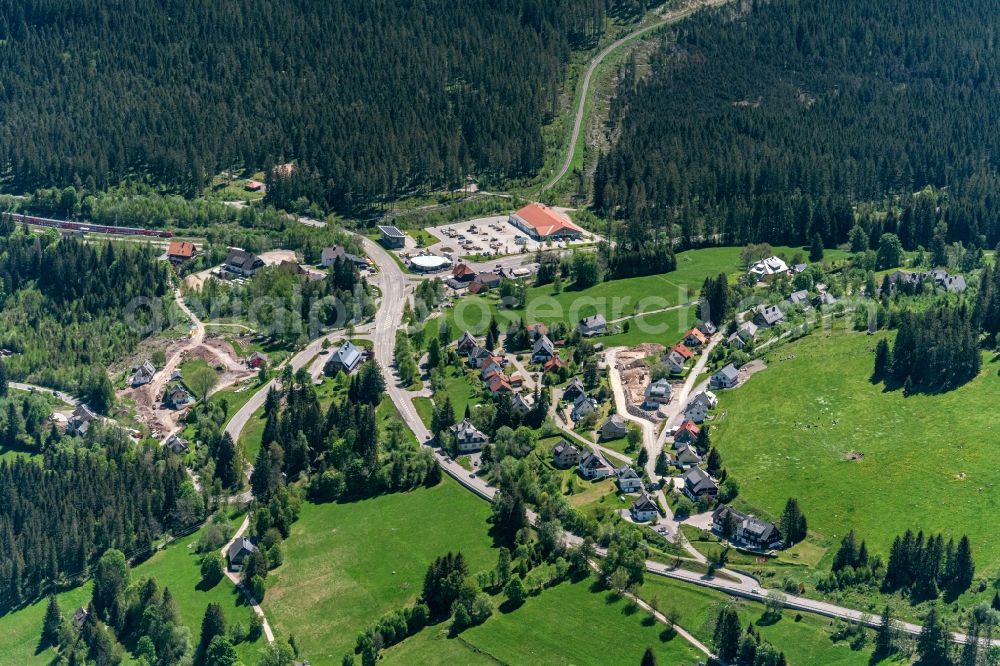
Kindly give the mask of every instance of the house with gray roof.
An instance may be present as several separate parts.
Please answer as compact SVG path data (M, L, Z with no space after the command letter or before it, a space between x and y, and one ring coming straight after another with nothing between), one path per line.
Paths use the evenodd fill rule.
M784 314L780 308L776 305L770 305L766 304L758 306L755 310L754 322L760 327L768 328L776 325L784 320Z
M792 293L786 300L793 306L798 305L805 307L809 307L808 290L800 290Z
M249 538L245 536L235 539L229 547L227 553L229 568L232 571L237 572L241 571L245 559L252 553L257 551L257 545Z
M739 378L739 370L732 364L728 364L712 376L710 382L714 388L732 388L737 385Z
M687 443L683 443L678 446L674 455L674 461L677 466L682 469L701 464L701 458L691 444Z
M581 420L598 409L598 405L595 399L584 394L580 394L575 400L571 411L571 417L573 421L577 421Z
M741 512L727 505L721 505L712 512L712 530L720 535L724 535L728 527L731 532L729 539L735 545L753 550L762 551L783 547L782 537L779 530L775 524L758 518L752 515Z
M188 441L180 437L176 434L172 434L164 441L164 446L169 450L176 454L181 455L187 454L189 452L190 448Z
M135 369L131 379L131 386L134 388L150 383L157 371L156 366L148 359Z
M600 426L600 438L605 441L619 439L628 435L628 429L625 420L620 414L613 414Z
M526 415L533 408L533 403L531 399L526 397L520 393L515 393L511 400L511 407L514 412L522 416Z
M243 277L248 277L252 276L266 265L264 261L254 254L241 249L231 249L228 254L223 265L223 269L228 272Z
M580 449L562 439L553 449L553 460L556 467L563 469L571 467L580 463L582 456Z
M567 385L562 394L563 399L569 401L575 401L580 396L586 394L586 390L580 379L575 377Z
M669 382L666 378L662 378L654 382L651 382L646 388L644 392L644 399L645 405L652 409L656 408L660 405L664 405L669 403L672 395L672 388Z
M627 465L624 465L614 470L617 477L617 484L621 492L627 493L638 492L642 490L642 478L633 468Z
M466 354L478 348L478 343L475 337L467 330L461 335L456 344L456 350L460 353Z
M324 367L324 372L328 375L335 375L341 372L348 374L352 373L363 361L364 356L361 350L349 340L345 340L336 350L331 353L329 358Z
M643 493L640 497L635 500L632 505L630 511L632 518L635 522L647 522L655 519L659 517L659 510L656 504L647 494Z
M601 456L592 452L588 452L581 460L579 464L579 471L584 478L589 480L605 478L613 474L615 470Z
M465 453L479 450L489 442L489 437L475 427L469 419L464 420L450 427L449 431L454 438L458 451Z
M555 347L551 340L546 335L542 334L535 341L532 350L531 360L535 363L543 363L554 357L556 353Z
M684 485L684 493L693 501L697 501L702 498L710 499L714 499L718 491L718 486L708 473L699 467L692 467L685 471L682 477Z
M607 332L607 322L605 318L602 314L596 314L582 319L581 319L577 328L581 335L585 337L591 337L601 335Z

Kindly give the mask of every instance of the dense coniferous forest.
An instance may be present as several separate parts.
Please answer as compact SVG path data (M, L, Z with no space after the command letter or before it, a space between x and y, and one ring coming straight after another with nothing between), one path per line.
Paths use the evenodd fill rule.
M533 174L543 163L542 124L556 113L565 66L572 50L596 46L608 15L630 20L658 2L643 0L469 0L458 5L440 0L409 2L393 0L270 3L263 0L226 0L211 3L171 0L153 5L137 0L28 0L1 0L0 5L0 71L5 72L0 95L0 161L10 167L10 185L21 190L77 184L92 190L106 187L128 175L143 173L190 195L206 183L206 176L237 165L259 168L296 160L298 184L274 188L277 200L306 188L336 207L355 207L414 188L459 184L469 172L492 180Z
M759 0L700 14L676 27L676 40L670 40L655 53L649 78L625 77L611 117L620 119L621 140L598 164L593 191L595 209L646 229L679 227L689 241L809 243L817 232L827 245L844 242L853 223L852 204L872 201L891 214L862 220L875 242L883 231L898 233L906 249L929 245L940 222L947 224L946 240L994 246L1000 238L1000 217L995 196L1000 143L995 128L1000 120L1000 74L995 36L1000 24L994 3L980 0L957 4L897 0L806 2ZM911 194L928 186L947 193L937 199Z
M106 367L127 352L156 325L152 314L166 315L164 298L169 292L169 267L156 259L157 251L138 244L100 245L86 244L71 238L59 239L57 232L35 235L7 221L0 221L0 346L15 353L5 361L11 378L82 393L82 397L105 388L94 383L106 384ZM139 300L147 306L135 307Z
M94 426L84 442L70 437L47 448L41 461L19 458L0 463L0 608L9 608L43 593L49 585L64 583L86 574L93 563L107 548L117 548L134 555L148 550L154 539L165 531L188 527L203 518L203 500L192 486L181 460L160 447L136 449L122 431Z

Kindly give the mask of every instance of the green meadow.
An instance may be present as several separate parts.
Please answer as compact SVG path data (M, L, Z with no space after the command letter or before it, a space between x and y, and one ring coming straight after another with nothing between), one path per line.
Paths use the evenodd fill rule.
M830 547L822 564L828 564L840 538L852 527L873 551L887 556L893 538L907 529L944 533L948 537L970 536L979 575L995 576L1000 568L1000 537L990 519L1000 509L1000 449L996 448L1000 427L995 411L1000 395L996 361L986 357L981 375L964 386L944 394L904 396L902 390L889 391L870 382L876 338L857 333L816 333L767 354L768 367L739 389L722 392L712 435L730 474L741 483L741 501L771 517L778 517L788 496L798 498L815 539Z

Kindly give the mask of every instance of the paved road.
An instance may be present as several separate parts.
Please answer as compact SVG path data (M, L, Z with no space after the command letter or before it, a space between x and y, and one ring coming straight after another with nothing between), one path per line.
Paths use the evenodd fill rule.
M50 394L55 396L67 403L75 407L81 402L78 399L64 392L45 387L29 384L17 382L8 382L9 388L26 392L37 392Z
M564 177L569 170L573 161L580 132L584 124L585 109L592 77L596 69L607 56L627 42L669 24L675 23L687 17L702 7L721 4L726 0L710 0L706 2L699 2L689 7L672 11L665 14L654 23L636 30L621 38L609 45L595 56L590 62L584 76L582 88L575 117L573 130L567 148L567 153L560 169L555 176L541 187L541 191L551 189Z

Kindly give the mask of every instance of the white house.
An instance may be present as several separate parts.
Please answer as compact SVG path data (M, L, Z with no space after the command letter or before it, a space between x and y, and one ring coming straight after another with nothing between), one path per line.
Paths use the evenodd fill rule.
M480 450L485 444L489 443L489 438L475 427L468 418L450 427L449 430L455 439L456 447L459 452L470 452Z
M727 344L738 349L742 349L757 337L758 326L751 321L745 321L737 329L727 340Z
M544 363L555 356L555 348L553 343L546 335L542 334L536 339L532 349L531 361L535 363Z
M617 484L622 493L627 493L638 492L642 490L642 480L635 470L627 465L623 466L615 470L617 478Z
M605 478L614 473L614 469L599 455L591 452L584 456L579 463L579 469L582 476L587 479L598 479Z
M635 522L647 522L655 519L659 517L659 511L657 505L649 496L644 493L634 501L630 510L632 517Z
M776 256L772 256L761 260L754 264L748 271L751 277L758 281L768 280L773 276L788 273L789 269L786 263L780 258Z
M728 364L723 368L712 376L711 381L711 386L718 388L734 388L738 382L739 376L737 368L732 364Z
M677 448L675 455L675 461L678 467L684 469L701 464L701 458L690 444L684 443Z
M709 411L707 407L704 403L692 401L688 403L684 413L684 418L698 424L703 423L706 419Z
M151 382L156 372L156 368L150 360L146 360L141 365L137 367L131 379L131 386L134 388L147 384Z
M571 415L572 420L578 421L584 418L588 415L596 411L598 407L596 400L584 394L577 397L573 404Z
M581 335L585 337L590 337L602 335L607 331L607 322L605 318L602 314L596 314L582 319L578 325L578 329Z

